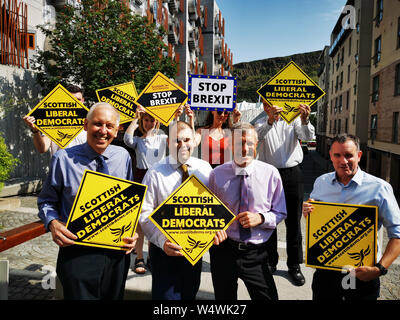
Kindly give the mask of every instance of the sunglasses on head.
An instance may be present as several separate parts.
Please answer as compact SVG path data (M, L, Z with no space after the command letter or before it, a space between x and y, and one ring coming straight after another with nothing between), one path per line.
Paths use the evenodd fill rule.
M228 111L222 111L218 110L217 113L219 115L220 115L224 114L229 115L230 112Z

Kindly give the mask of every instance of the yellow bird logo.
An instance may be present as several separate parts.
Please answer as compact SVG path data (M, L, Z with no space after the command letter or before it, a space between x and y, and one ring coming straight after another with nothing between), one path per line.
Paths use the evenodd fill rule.
M364 265L364 258L370 254L371 252L371 248L370 250L369 244L368 247L364 250L363 248L360 252L348 253L348 254L351 258L357 261L360 261L354 265L358 267Z
M198 248L204 248L207 244L207 242L205 242L197 241L189 236L188 237L188 242L190 246L190 247L185 248L185 249L188 253L192 253L193 251L194 250Z
M64 133L58 130L57 133L59 137L60 138L56 138L57 141L62 142L62 140L67 139L69 139L73 137L73 134L70 134Z
M281 112L287 115L292 112L298 112L299 108L297 107L293 107L291 106L286 103L285 102L284 107L285 111L283 111Z
M125 225L120 228L110 228L111 233L115 236L117 237L117 238L113 240L115 243L118 243L122 241L122 238L125 233L131 229L132 223L131 221L129 224L130 225Z

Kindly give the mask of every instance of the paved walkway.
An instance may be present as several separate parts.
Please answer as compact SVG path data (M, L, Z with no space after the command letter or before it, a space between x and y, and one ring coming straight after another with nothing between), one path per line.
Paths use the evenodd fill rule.
M54 270L57 256L58 248L51 239L51 235L49 233L1 253L0 260L8 259L10 269L8 299L13 300L47 300L60 298L59 290L54 290L54 279L49 272ZM313 269L301 266L306 278L306 284L301 287L294 286L290 281L287 275L285 245L285 228L282 222L278 227L278 242L280 257L277 271L274 275L280 300L311 300L311 282ZM37 220L36 196L27 196L18 198L22 204L17 208L6 210L0 210L0 230L7 230ZM303 169L305 177L305 194L303 198L307 199L311 191L314 180L328 168L327 162L312 150L305 157L303 164ZM130 270L126 286L125 299L150 299L151 285L151 276L149 272L144 275L137 275ZM398 258L386 276L381 278L381 300L400 300L400 262ZM201 286L198 294L197 299L214 299L209 263L209 257L207 253L203 260L203 269ZM243 283L239 281L238 299L248 300L249 296ZM303 235L305 228L305 220L302 219ZM384 232L384 247L388 239ZM143 247L147 250L147 244ZM133 255L132 264L134 259Z

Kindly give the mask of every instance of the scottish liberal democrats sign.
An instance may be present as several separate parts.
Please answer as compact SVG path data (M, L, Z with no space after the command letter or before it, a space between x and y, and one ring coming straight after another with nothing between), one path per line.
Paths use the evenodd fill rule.
M319 202L315 201L310 201L315 209L307 216L306 235L306 265L310 267L342 271L343 267L373 266L376 262L377 238L377 216L378 210L376 206L356 205Z

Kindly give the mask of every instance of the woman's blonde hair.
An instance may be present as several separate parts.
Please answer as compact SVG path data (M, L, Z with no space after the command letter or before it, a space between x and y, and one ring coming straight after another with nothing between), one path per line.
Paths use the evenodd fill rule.
M143 120L144 116L149 116L151 118L155 119L156 123L155 130L156 130L155 132L157 135L160 128L160 122L148 113L144 113L143 115L139 114L138 116L138 120L139 128L140 131L143 135L147 132L144 129L143 124Z

